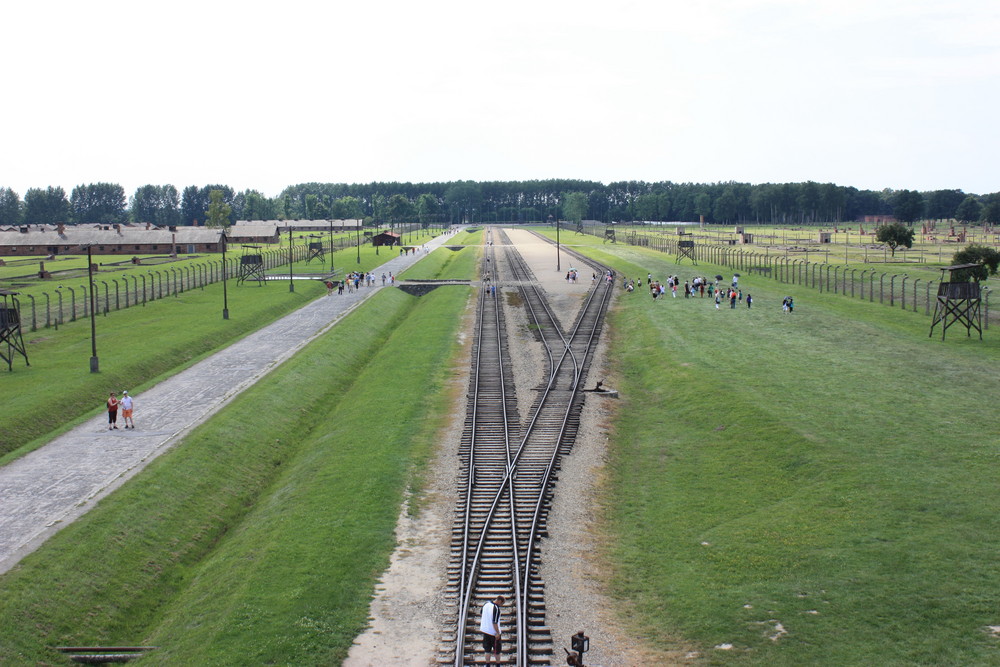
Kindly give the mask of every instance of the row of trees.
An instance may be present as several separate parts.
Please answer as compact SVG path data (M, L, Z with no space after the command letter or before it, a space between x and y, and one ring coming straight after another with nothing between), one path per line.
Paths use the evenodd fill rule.
M68 199L63 188L29 189L22 200L11 188L0 188L0 225L76 222L112 224L130 221L169 225L205 223L211 191L221 191L224 204L230 208L230 220L369 218L378 222L412 221L433 222L526 222L553 219L616 221L697 221L703 216L706 222L790 224L855 221L866 215L891 215L907 224L923 219L1000 223L1000 193L977 195L958 190L914 191L874 191L813 182L754 185L734 182L708 184L630 181L605 184L593 181L553 179L549 180L476 182L466 181L423 183L376 182L364 184L309 183L289 186L273 199L255 190L236 192L228 185L187 186L181 193L172 185L143 185L127 200L122 186L103 182L75 187Z

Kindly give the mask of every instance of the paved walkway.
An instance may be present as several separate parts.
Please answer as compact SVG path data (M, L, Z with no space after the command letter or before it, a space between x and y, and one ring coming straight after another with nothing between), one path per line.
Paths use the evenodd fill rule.
M379 280L376 286L341 295L324 296L144 392L135 397L137 429L108 431L106 414L93 418L31 453L0 469L0 574L8 570L66 524L79 517L190 431L343 317L382 286ZM373 270L374 275L397 274L424 256L420 251L412 255L398 256ZM429 251L445 244L450 234L425 243Z

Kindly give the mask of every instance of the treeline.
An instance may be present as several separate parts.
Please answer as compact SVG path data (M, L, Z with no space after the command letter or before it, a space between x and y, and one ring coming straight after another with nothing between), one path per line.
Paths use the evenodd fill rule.
M605 184L593 181L553 179L549 180L476 182L464 181L425 183L376 182L364 184L308 183L289 186L273 199L255 190L235 191L227 185L187 186L180 192L172 185L143 185L128 199L120 184L102 183L76 186L68 197L61 187L29 189L22 199L13 189L0 187L0 225L74 223L152 223L163 226L205 224L211 191L218 190L230 211L230 220L363 218L370 222L387 223L407 221L462 223L545 221L551 219L615 221L697 221L703 216L707 223L736 223L801 224L854 221L870 215L891 215L904 223L924 219L1000 223L1000 193L978 195L952 189L921 192L910 190L865 190L828 183L752 184L733 182L711 184L627 181Z

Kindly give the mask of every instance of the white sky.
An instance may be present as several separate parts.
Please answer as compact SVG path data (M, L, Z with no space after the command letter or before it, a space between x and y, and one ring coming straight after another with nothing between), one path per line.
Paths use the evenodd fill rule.
M181 0L168 3L104 0L5 3L0 58L6 76L0 106L0 184L24 194L27 188L115 181L130 195L143 183L203 186L214 182L275 195L288 185L304 182L503 180L558 178L692 182L741 181L754 183L814 180L877 190L958 188L981 194L1000 190L1000 1L991 0L542 0L487 3L462 0L255 3Z

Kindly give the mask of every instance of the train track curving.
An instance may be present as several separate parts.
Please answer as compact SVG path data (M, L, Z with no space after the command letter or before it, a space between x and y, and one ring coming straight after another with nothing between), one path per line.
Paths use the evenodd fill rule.
M454 622L441 662L457 665L486 664L488 658L479 647L479 613L483 604L501 594L510 602L504 609L503 665L551 665L554 643L545 622L544 582L538 577L540 540L547 535L547 518L561 458L570 452L578 430L585 378L613 291L613 282L601 280L592 286L572 325L565 329L550 306L545 293L520 254L501 230L487 227L483 281L478 304L466 420L460 448L461 463L459 505L453 532L451 563L449 569L449 593L455 604ZM529 389L515 386L503 309L503 291L511 289L519 291L530 325L545 349L546 362L541 383L523 424L518 413L517 392ZM577 254L575 260L602 274L606 269Z

